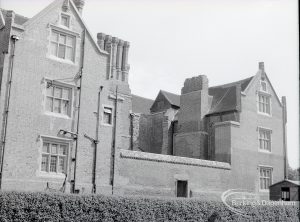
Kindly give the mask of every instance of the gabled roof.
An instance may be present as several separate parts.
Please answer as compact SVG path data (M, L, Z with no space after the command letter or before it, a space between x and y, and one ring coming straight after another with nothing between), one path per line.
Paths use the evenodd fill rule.
M240 111L240 98L241 92L243 92L251 81L253 77L252 77L245 79L235 82L227 84L211 87L209 89L209 95L213 96L211 107L209 113L206 115L212 115L212 114L225 112L232 111Z
M270 185L270 187L276 185L277 185L284 182L288 182L293 184L297 186L300 186L300 181L297 181L286 179L283 180L278 182L274 184Z
M248 78L238 81L222 85L211 87L209 89L209 95L213 97L211 107L209 113L206 115L211 115L213 114L231 111L239 111L240 109L240 95L247 87L253 78L253 76ZM171 105L174 105L180 107L180 95L179 95L161 90L159 91L167 98Z
M83 20L77 8L72 0L69 0L70 5L73 9L75 13L75 14L85 29L88 37L90 38L92 43L97 51L101 54L108 56L109 54L109 53L99 48L98 44L97 43L93 37L91 33ZM27 26L39 20L40 16L42 16L47 13L58 5L63 3L64 0L54 0L54 1L47 6L47 7L42 10L37 14L30 19L26 20L22 25Z
M150 108L152 105L154 101L150 99L142 97L136 95L132 95L132 112L135 113L150 114Z
M170 104L175 106L180 107L180 96L176 94L161 90L160 91L170 103Z

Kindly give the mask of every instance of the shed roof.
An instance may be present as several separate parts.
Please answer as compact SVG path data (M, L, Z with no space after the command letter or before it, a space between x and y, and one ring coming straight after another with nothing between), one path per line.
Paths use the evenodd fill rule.
M132 112L137 113L150 114L150 108L152 105L154 101L155 100L153 100L146 98L135 95L132 95Z
M297 181L286 179L283 180L278 182L274 184L270 185L270 187L276 185L277 185L284 182L288 182L297 186L300 186L300 181Z
M159 91L166 97L166 98L170 103L172 105L176 105L174 106L180 107L180 95L179 95L172 93L162 90Z

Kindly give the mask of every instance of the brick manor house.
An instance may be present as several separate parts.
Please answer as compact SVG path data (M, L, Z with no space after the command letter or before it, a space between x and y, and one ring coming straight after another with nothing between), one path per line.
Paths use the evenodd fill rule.
M128 58L129 42L99 32L95 42L81 16L85 0L55 0L38 14L29 19L8 10L1 9L0 14L0 121L1 125L0 158L0 189L34 191L56 190L70 193L98 193L124 195L145 195L214 198L219 198L223 192L229 189L240 188L250 190L265 198L269 197L269 186L284 179L286 175L286 98L279 99L266 74L263 63L259 63L258 72L249 78L232 83L210 87L206 76L202 75L186 79L179 95L163 91L159 92L155 100L146 99L132 94L128 83L129 69Z

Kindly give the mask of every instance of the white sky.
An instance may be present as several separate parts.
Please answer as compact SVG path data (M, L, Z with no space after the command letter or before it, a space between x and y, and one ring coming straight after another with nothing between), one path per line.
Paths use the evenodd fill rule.
M129 62L131 66L130 75L130 85L132 93L154 99L160 89L179 94L185 78L203 74L207 75L211 86L239 80L254 75L258 71L258 61L264 61L266 71L279 97L287 95L288 117L288 156L291 167L299 166L299 88L298 16L297 12L298 6L296 0L197 0L87 0L84 7L83 18L96 39L96 33L102 32L130 41ZM0 0L0 7L13 10L17 13L29 17L33 16L49 4L53 0Z

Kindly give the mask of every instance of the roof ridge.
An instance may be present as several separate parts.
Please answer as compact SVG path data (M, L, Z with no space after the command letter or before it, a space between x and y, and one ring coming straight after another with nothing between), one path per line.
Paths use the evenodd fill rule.
M250 77L236 81L232 82L219 85L208 87L211 88L224 87L224 86L228 87L236 85L244 81L254 77L255 76L250 76Z
M148 98L134 94L131 95L133 96L141 98L146 99L153 101L155 100Z

